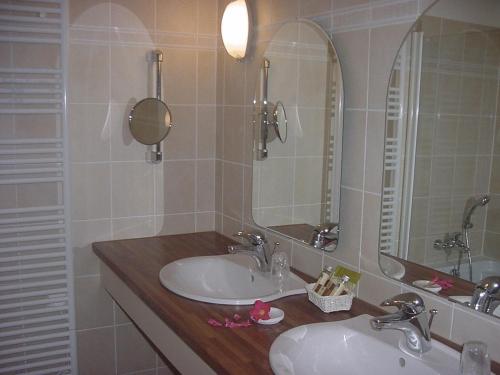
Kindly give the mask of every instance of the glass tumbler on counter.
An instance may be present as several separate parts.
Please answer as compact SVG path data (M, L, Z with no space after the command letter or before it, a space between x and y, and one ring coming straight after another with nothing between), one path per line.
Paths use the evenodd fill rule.
M278 291L282 292L286 289L287 281L289 277L290 267L288 257L286 253L282 252L276 252L272 255L271 266L271 278Z
M464 375L491 375L491 369L490 360L487 349L487 345L485 343L478 341L471 341L464 343L461 355L460 362L460 373Z

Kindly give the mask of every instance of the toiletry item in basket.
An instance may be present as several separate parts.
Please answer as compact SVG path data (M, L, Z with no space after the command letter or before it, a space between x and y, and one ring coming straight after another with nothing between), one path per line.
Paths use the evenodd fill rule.
M344 292L347 293L348 291L348 286L350 278L349 276L345 275L341 277L341 281L339 286L334 290L332 294L329 295L334 296L339 296L343 294Z
M350 277L349 278L349 282L354 286L359 282L361 275L360 273L351 270L347 268L341 266L337 266L335 270L334 275L340 278L345 275Z
M317 281L313 289L316 293L320 294L325 290L325 286L331 275L332 275L333 267L329 266L325 267L319 276Z
M324 296L329 296L336 288L340 283L341 279L336 276L335 276L333 272L332 274L326 283L325 286L324 290L323 290L321 295Z

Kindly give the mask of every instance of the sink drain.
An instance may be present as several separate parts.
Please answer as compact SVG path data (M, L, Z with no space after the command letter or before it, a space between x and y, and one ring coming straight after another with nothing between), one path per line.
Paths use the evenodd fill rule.
M405 367L406 362L404 358L399 358L399 363L400 367Z

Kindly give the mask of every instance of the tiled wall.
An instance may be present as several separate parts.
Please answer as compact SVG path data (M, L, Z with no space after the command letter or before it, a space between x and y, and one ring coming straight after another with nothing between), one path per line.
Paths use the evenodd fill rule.
M225 55L219 43L217 103L216 229L228 236L240 229L255 229L251 214L252 180L252 154L251 101L263 48L261 44L282 22L299 17L312 18L331 33L343 67L345 94L343 161L340 218L343 228L339 246L335 253L328 255L283 238L278 238L283 247L291 256L293 266L311 275L317 275L323 265L344 263L363 272L358 292L359 297L375 304L390 296L412 288L382 276L377 263L379 216L386 88L394 58L400 45L415 19L433 1L429 0L391 0L387 1L365 0L318 0L314 1L284 0L256 0L251 3L256 28L254 35L255 46L245 62L237 62ZM425 298L427 305L440 310L433 327L433 331L458 343L474 339L488 342L493 359L500 360L498 337L500 333L500 320L482 316L426 293ZM219 0L219 14L228 1ZM274 234L268 233L271 240L278 239Z
M433 249L433 240L444 239L446 233L460 232L465 204L470 197L490 193L490 176L500 173L492 169L493 146L495 135L495 116L498 85L499 46L495 40L496 30L490 33L488 27L439 17L423 16L420 29L424 32L420 104L415 171L415 185L410 233L410 246L409 259L421 263L438 266L455 261L459 253L453 250L449 257L446 252ZM471 231L471 246L473 255L482 254L487 208L497 205L498 196L494 195L490 205L476 210L472 219L474 225ZM493 253L498 247L493 241L496 233L490 233L488 246ZM494 218L490 218L489 228L494 229Z
M216 32L217 3L210 0L70 0L69 68L69 115L72 181L72 227L75 273L77 345L80 374L104 375L136 373L147 374L163 374L168 372L163 363L121 310L101 287L97 260L89 246L94 241L208 230L214 229L215 193L214 177L215 171ZM145 161L147 148L133 140L128 129L127 117L132 105L142 98L155 95L152 77L151 51L157 48L163 49L163 94L173 114L174 127L163 144L165 160L161 164L153 165Z

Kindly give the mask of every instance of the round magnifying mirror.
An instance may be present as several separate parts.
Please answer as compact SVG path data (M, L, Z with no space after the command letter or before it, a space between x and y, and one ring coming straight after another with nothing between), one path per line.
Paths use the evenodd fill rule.
M146 98L137 103L130 112L129 121L130 130L134 138L139 142L146 145L152 145L161 142L167 135L172 125L171 120L171 114L166 104L161 100L154 98Z
M285 108L282 102L278 101L275 105L273 109L273 125L275 132L281 143L285 143L287 139L288 131L288 124L286 112Z

